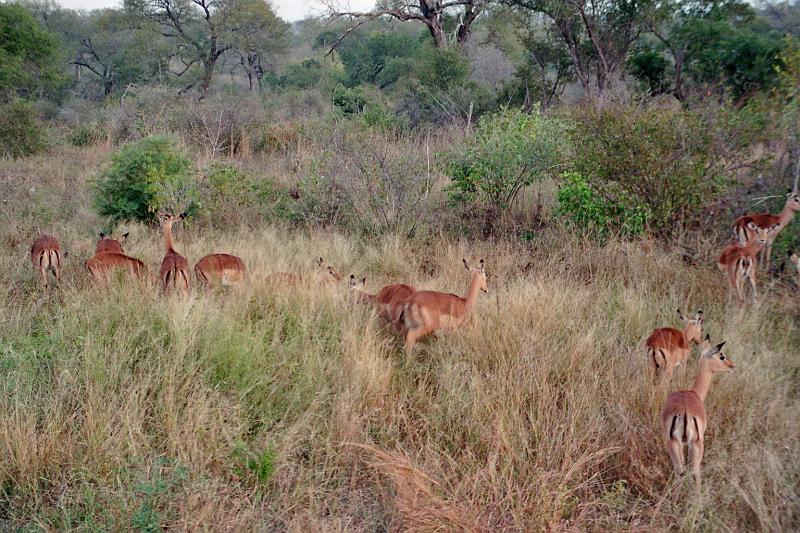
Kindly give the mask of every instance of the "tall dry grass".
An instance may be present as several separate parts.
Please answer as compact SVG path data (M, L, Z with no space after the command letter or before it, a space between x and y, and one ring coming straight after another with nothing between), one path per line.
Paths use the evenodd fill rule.
M179 228L175 246L193 262L212 251L240 254L252 273L246 287L165 299L151 284L114 281L105 292L92 289L81 262L91 254L99 224L90 211L85 176L103 157L75 151L5 165L1 186L9 192L0 223L0 527L67 530L411 530L792 530L800 523L800 443L798 383L800 371L797 293L790 287L767 281L761 302L741 308L732 304L708 247L698 265L686 265L681 252L646 243L591 244L553 228L531 243L454 241L441 237L409 242L393 236L366 243L331 231L301 232L267 225L225 233L206 233L195 227ZM709 412L702 499L694 499L691 482L673 479L660 439L658 414L666 392L652 387L642 343L653 327L676 324L675 308L704 309L711 338L726 341L738 372L716 378L706 404ZM464 293L467 281L460 258L486 258L491 293L480 297L472 319L459 331L426 341L407 360L400 340L365 307L348 303L345 288L292 290L267 280L272 271L312 272L319 255L347 274L367 275L370 290L400 279L422 288ZM50 300L41 300L27 253L36 225L59 236L69 254L62 285ZM132 226L128 250L155 270L162 256L160 237L154 228ZM674 388L690 384L696 352L686 373L677 372Z

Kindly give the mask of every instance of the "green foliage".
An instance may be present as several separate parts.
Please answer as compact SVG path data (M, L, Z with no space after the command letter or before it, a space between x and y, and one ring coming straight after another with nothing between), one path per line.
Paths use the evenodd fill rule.
M111 165L95 183L94 205L100 215L107 216L114 220L136 220L145 221L153 218L153 213L160 209L178 213L195 207L197 192L191 176L191 164L189 158L178 149L176 140L168 136L152 136L137 142L126 145L113 155Z
M204 170L199 191L200 203L202 207L201 214L207 218L208 223L217 226L229 225L234 226L250 222L254 219L282 220L289 217L288 194L277 186L273 180L266 178L254 180L234 165L216 161Z
M36 112L32 105L20 99L15 99L7 103L0 104L0 159L25 157L41 151L44 147L45 131L37 119Z
M348 77L349 84L356 85L364 83L375 84L384 88L398 81L401 75L407 72L410 66L407 59L413 56L418 46L418 42L407 34L396 32L373 32L367 35L360 34L349 37L338 47L339 55Z
M651 95L659 94L665 91L669 86L669 79L667 74L668 62L666 58L657 50L650 46L646 46L633 53L628 62L628 71L637 79L644 83Z
M318 86L323 77L322 63L314 59L308 59L299 64L290 65L279 79L279 86L290 88L309 89Z
M463 85L469 79L469 63L467 57L456 47L444 49L439 49L424 47L419 50L416 58L418 62L415 70L415 74L420 83L428 89L446 92Z
M585 178L592 190L602 195L610 205L635 208L643 207L650 229L660 234L667 234L683 225L696 214L704 202L722 190L727 183L726 160L734 158L737 154L724 152L715 143L714 131L695 114L658 108L629 108L608 106L601 109L592 107L578 111L575 115L577 124L573 131L573 145L575 150L574 169Z
M333 102L335 107L346 116L351 116L361 113L369 101L363 89L359 87L349 88L340 86L334 89Z
M589 235L602 240L613 234L624 237L638 236L644 232L647 220L645 207L631 198L616 198L613 202L592 189L586 179L578 173L569 172L561 176L557 193L558 207L557 214L566 217L573 226Z
M463 148L449 156L445 169L451 180L448 190L451 203L462 206L475 205L497 212L508 209L523 188L544 177L553 175L561 162L566 149L564 141L565 129L563 123L556 119L544 117L537 109L528 115L519 109L504 108L497 112L482 118L473 136L467 139Z
M101 139L101 133L95 124L90 124L82 123L70 131L67 136L68 142L74 146L81 147L94 145L96 143Z
M56 38L42 27L28 10L20 4L12 3L0 4L0 99L7 99L15 95L24 97L33 95L54 88L59 78L53 61L58 42Z

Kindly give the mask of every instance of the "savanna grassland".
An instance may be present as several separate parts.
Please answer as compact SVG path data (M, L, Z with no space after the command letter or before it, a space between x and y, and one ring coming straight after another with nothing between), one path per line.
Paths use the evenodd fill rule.
M176 246L192 263L213 250L242 256L250 276L244 286L217 291L193 290L189 297L163 296L153 283L118 279L105 290L95 290L81 263L91 255L102 220L93 213L89 181L108 163L108 149L61 147L43 155L1 164L3 199L0 226L0 515L8 530L289 530L293 531L470 530L793 530L800 519L800 442L798 382L800 375L797 288L788 282L766 280L757 304L734 305L713 262L717 243L696 238L697 259L688 261L683 249L643 239L595 244L556 224L532 239L458 239L432 234L410 240L393 234L367 240L333 230L301 228L252 220L224 231L189 221L177 230ZM716 378L706 404L709 412L702 499L695 499L690 479L674 479L661 442L659 412L666 394L651 383L642 342L653 327L677 324L676 309L703 310L712 340L725 340L737 371ZM346 282L328 289L293 289L267 280L274 271L311 272L319 255L345 274L367 275L367 289L402 280L423 288L464 293L468 281L460 259L486 258L490 292L480 297L472 317L461 330L422 343L410 360L404 356L400 339L365 306L348 302ZM49 300L42 297L28 254L38 226L58 236L67 255L62 283ZM163 253L160 232L153 226L131 223L127 251L156 271ZM689 385L697 357L693 352L687 373L677 372L673 387Z

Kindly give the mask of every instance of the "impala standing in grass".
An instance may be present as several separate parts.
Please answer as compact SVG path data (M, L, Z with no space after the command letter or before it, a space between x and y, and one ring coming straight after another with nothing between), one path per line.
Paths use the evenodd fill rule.
M100 238L96 246L95 253L105 252L124 253L123 243L126 243L129 232L122 234L122 241L114 239L100 232Z
M415 343L420 339L435 332L455 329L462 325L474 306L478 296L479 292L488 292L486 273L483 259L480 260L479 267L472 269L464 258L464 266L470 274L470 283L466 296L462 297L452 294L433 291L418 291L411 295L405 302L399 319L405 339L405 350L408 355L412 353Z
M655 329L645 341L648 357L652 365L654 377L658 380L659 378L670 381L675 368L681 365L685 367L692 343L699 344L702 338L703 312L699 310L693 318L686 318L679 308L676 312L685 325L683 331L669 327Z
M286 272L275 272L269 275L268 279L273 282L283 283L292 286L313 285L317 284L323 286L332 283L340 282L343 278L338 272L321 257L319 257L316 263L316 273L310 276L305 274Z
M684 446L688 447L688 454L698 493L701 486L701 463L704 452L704 435L707 425L707 415L704 405L714 373L733 371L736 365L722 352L725 341L712 347L708 335L702 345L702 353L698 363L698 370L692 387L688 390L676 391L669 395L661 414L664 443L675 473L679 475L684 472Z
M762 259L761 263L766 272L769 268L771 251L773 242L778 233L792 221L796 212L800 210L800 194L797 190L797 183L795 182L794 189L788 193L786 202L781 212L777 215L765 213L744 215L736 219L733 226L735 236L740 245L744 246L753 240L758 239L758 229L771 229L770 234L763 248Z
M184 214L177 216L171 214L159 213L159 218L164 236L165 252L165 256L161 264L159 275L163 291L168 292L175 289L183 293L188 293L190 286L190 276L188 262L184 256L174 250L172 234L172 227L175 222L183 220L186 215Z
M726 277L730 286L735 292L737 299L740 303L744 303L744 285L745 279L749 280L752 290L753 299L757 299L756 274L757 262L756 257L758 253L768 241L770 234L779 226L775 225L768 227L761 227L750 221L748 228L754 233L754 237L749 240L745 246L733 243L726 246L722 251L718 259L717 266Z
M244 263L239 257L229 254L219 253L217 254L209 254L200 259L195 266L195 272L198 282L207 286L227 286L244 281L246 271Z
M34 243L31 250L31 260L33 265L40 273L44 282L45 294L49 294L49 287L48 270L53 273L58 284L61 277L62 257L62 253L60 244L56 238L45 234L40 234Z

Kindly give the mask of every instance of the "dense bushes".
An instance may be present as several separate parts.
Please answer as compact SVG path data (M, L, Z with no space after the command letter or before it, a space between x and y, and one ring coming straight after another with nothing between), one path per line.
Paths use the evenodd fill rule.
M41 150L44 146L45 131L37 119L35 110L31 104L19 99L15 99L5 104L0 104L0 158L16 158L31 155Z
M463 146L450 155L446 164L446 173L452 178L448 188L451 204L463 209L479 209L487 212L487 219L496 216L513 205L521 190L535 181L554 175L562 165L566 151L566 129L560 120L545 117L536 109L529 115L518 109L504 109L494 114L485 116L480 122L474 135L466 140Z
M153 136L125 146L113 155L111 165L94 184L95 191L94 203L99 214L109 217L113 220L147 220L152 218L155 211L163 209L173 212L182 212L195 206L197 192L191 173L190 159L178 149L176 139L166 136Z
M577 124L573 131L574 168L585 180L593 192L602 196L606 204L616 206L624 212L631 211L644 214L649 230L660 235L667 235L684 226L696 216L702 204L724 189L731 179L731 161L746 159L746 152L735 152L727 149L721 136L716 136L715 126L706 122L694 113L661 108L623 107L608 106L604 108L589 107L580 109L572 115Z

